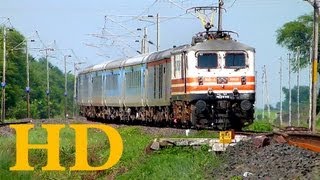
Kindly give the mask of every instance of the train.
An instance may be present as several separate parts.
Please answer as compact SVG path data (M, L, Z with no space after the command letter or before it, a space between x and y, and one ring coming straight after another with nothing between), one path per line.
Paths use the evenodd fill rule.
M232 38L230 31L211 31L207 30L194 35L190 44L179 46L156 52L143 54L129 58L113 60L85 68L77 75L77 103L80 109L80 115L92 119L99 119L106 122L114 122L150 124L162 126L167 126L195 128L236 129L238 130L253 123L254 117L255 91L255 49Z

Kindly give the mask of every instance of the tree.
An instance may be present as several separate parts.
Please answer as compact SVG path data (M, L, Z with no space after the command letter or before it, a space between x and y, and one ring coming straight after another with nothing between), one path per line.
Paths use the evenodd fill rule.
M301 68L308 66L309 59L310 55L310 48L312 44L313 30L313 15L311 14L309 15L303 15L297 18L297 20L285 23L281 28L276 31L277 35L277 44L278 44L293 52L297 52L297 48L299 47L300 53L300 57L299 59ZM317 115L320 110L320 94L319 92L317 99ZM298 63L295 61L291 61L292 66L292 70L295 71L297 70ZM319 69L318 67L318 71L319 73Z
M26 55L24 49L24 45L19 43L24 42L25 37L17 31L7 31L7 41L6 48L7 56L6 83L7 83L6 90L6 117L9 118L19 118L18 119L26 117L27 112L26 107L26 95L25 91L26 83ZM31 89L30 93L31 107L31 117L36 118L47 118L46 85L46 60L43 58L35 59L29 55L30 65L30 85ZM50 62L50 87L51 91L50 95L51 103L51 117L59 115L63 115L64 101L64 75L62 71L52 64ZM69 107L71 108L73 91L73 76L68 74L68 94L70 98L68 100ZM0 37L0 78L2 78L3 56L3 34L3 27L1 28ZM19 49L12 50L18 45L19 45Z
M309 87L307 86L299 86L300 95L299 96L299 102L301 107L304 106L308 107L309 105ZM297 102L298 97L297 94L298 86L294 86L292 90L291 88L291 92L292 96L291 95L292 105L295 109L297 105L298 100ZM284 110L288 110L289 100L289 89L285 87L283 87L282 90L285 96L285 98L283 101L283 108ZM278 102L276 106L278 107L276 108L280 108L280 103Z
M299 17L298 16L297 20L285 23L281 28L276 31L277 35L276 36L277 44L278 44L292 52L297 52L297 48L299 48L300 52L300 66L305 68L308 64L310 52L310 47L312 42L313 30L313 16L311 15L304 15ZM297 62L293 61L291 61L293 70L296 71L297 69Z

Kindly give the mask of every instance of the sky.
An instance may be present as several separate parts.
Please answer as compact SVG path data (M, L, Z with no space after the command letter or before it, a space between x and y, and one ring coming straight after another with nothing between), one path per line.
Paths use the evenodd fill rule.
M136 29L147 27L147 33L149 41L156 42L156 27L154 18L145 18L146 16L160 14L160 50L184 44L189 44L194 34L204 30L199 20L186 10L192 7L217 5L218 0L132 0L92 0L88 1L66 0L0 0L0 23L5 23L5 17L10 19L11 25L25 36L36 40L35 44L29 44L30 48L53 47L58 50L51 52L49 61L62 69L63 65L63 57L69 54L73 57L68 58L68 69L73 70L73 62L85 62L84 67L124 57L137 56L136 50L140 50L140 44L134 41L141 39L143 33ZM295 20L299 16L312 12L312 6L303 0L225 0L224 6L226 10L223 14L223 29L237 32L240 37L234 36L235 40L256 48L257 94L257 106L262 108L262 67L266 66L269 102L274 106L280 98L279 78L279 69L280 65L279 58L283 57L283 85L288 87L288 63L287 57L288 51L276 44L276 32L284 23ZM309 81L307 68L301 72L301 84L308 85ZM291 81L291 88L296 84L296 74L292 74ZM35 50L30 52L36 57L44 56ZM155 46L150 44L150 51L155 51ZM215 19L214 23L216 28L217 23Z

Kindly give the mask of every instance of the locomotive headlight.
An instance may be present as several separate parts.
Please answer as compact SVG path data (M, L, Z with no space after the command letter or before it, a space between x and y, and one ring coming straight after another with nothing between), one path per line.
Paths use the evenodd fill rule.
M243 100L240 104L241 109L245 111L250 110L252 107L252 103L251 102L247 100Z
M242 76L241 79L241 83L242 85L246 85L246 76Z
M208 95L212 96L213 94L214 96L213 90L211 89L208 90Z
M203 85L203 77L201 75L199 78L198 76L198 81L199 85Z
M234 88L233 92L234 96L240 95L239 94L238 89L236 88Z

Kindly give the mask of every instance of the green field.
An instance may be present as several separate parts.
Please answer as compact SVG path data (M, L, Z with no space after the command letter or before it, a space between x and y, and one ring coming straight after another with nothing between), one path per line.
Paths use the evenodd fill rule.
M145 133L138 127L122 127L118 129L123 139L124 151L118 164L110 169L101 171L80 171L74 172L68 170L68 167L73 166L75 162L75 151L74 138L75 134L73 130L69 128L63 129L60 133L60 165L67 167L67 171L41 171L41 167L46 166L47 154L46 150L29 150L29 161L30 165L35 167L35 171L9 171L9 167L12 167L15 163L15 136L11 134L0 137L0 179L93 179L198 179L211 178L209 174L214 167L218 166L221 159L209 152L207 147L201 147L197 149L189 148L170 148L148 154L145 151L146 146L157 136ZM107 160L109 153L109 144L104 133L90 128L88 140L88 160L90 165L95 166L103 164ZM29 143L46 143L46 133L44 129L37 127L29 132ZM213 135L205 131L200 131L192 136L197 137L206 137Z

